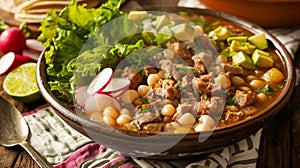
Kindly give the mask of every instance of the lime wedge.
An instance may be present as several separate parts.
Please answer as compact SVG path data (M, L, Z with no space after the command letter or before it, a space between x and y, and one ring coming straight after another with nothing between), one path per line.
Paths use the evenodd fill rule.
M26 63L21 65L17 67L8 74L7 75L4 79L3 84L3 88L4 90L7 94L15 99L24 103L29 103L33 102L41 98L39 91L36 80L36 68L37 64L32 62L28 63Z

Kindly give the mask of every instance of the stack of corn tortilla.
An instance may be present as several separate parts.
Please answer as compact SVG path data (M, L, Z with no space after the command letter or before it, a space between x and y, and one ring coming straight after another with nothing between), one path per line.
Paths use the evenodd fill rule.
M35 23L39 23L45 18L48 11L52 9L54 9L58 12L60 11L67 5L72 1L70 0L0 0L0 8L5 11L8 12L13 13L14 15L15 20L22 22ZM77 2L81 4L83 3L87 4L87 8L95 7L100 4L101 0L77 0Z

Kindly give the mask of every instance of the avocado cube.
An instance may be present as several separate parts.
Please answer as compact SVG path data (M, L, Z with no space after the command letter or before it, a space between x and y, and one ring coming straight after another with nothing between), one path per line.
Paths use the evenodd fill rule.
M241 50L240 52L239 52L235 55L232 57L232 61L233 65L238 65L243 67L247 69L251 69L253 70L258 68L253 64L253 63L250 57L242 52Z
M169 24L170 22L169 18L165 15L160 15L162 16L157 16L156 21L156 29L158 30L164 26Z
M251 54L253 53L256 48L257 47L247 42L242 42L235 40L233 40L230 45L230 52L237 52L241 51L245 53L250 55Z
M227 40L228 43L231 43L233 40L241 42L247 42L247 38L249 37L243 36L235 36L233 37L228 37Z
M184 23L182 24L176 25L172 27L171 26L171 30L173 33L174 37L175 37L180 40L185 40L192 41L194 38L194 28L190 25L186 23Z
M132 20L137 23L138 22L142 21L144 19L148 16L149 16L148 12L146 11L130 11L128 15L128 19Z
M256 49L252 55L252 60L254 64L255 65L262 68L268 68L273 67L273 62L274 62L272 58L270 58L269 53L265 52L261 50Z
M226 27L220 26L219 26L208 34L209 37L215 40L219 40L222 41L227 39L231 34L231 33Z
M268 44L267 40L265 36L265 33L259 33L261 34L256 34L252 36L251 35L248 39L248 41L257 47L258 49L263 50L268 48Z

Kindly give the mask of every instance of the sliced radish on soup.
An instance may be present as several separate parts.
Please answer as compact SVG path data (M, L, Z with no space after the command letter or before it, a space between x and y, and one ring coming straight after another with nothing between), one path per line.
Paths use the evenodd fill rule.
M113 70L110 68L105 68L95 77L89 85L87 89L87 92L88 94L101 93L102 90L109 84L112 79L113 75Z
M81 86L77 88L75 92L75 100L78 105L82 107L83 107L84 104L86 100L89 95L88 96L87 90L88 86Z
M110 82L102 91L102 93L107 93L111 94L112 93L116 93L120 92L119 94L123 93L121 92L129 88L130 82L131 81L125 78L113 78ZM116 95L118 95L117 93Z
M106 107L111 106L117 108L115 109L120 109L121 107L120 102L116 99L113 97L109 95L103 94L93 94L89 96L88 96L83 106L85 112L87 113L100 111L104 109Z

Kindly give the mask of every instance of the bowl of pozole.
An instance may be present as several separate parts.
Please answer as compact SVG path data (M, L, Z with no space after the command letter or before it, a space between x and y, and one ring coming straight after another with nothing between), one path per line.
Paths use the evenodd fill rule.
M98 22L87 21L80 27L78 22L67 20L74 26L73 30L60 25L65 34L54 35L51 39L47 38L47 30L43 30L39 39L48 46L41 56L38 63L37 79L40 90L44 98L55 110L60 117L77 130L101 144L130 156L157 158L162 159L184 157L211 152L233 143L254 133L260 129L282 109L291 96L294 86L294 72L291 58L284 46L272 35L260 27L230 15L206 9L172 8L163 8L159 7L140 11L121 12L112 14L112 19L102 25ZM101 26L84 34L87 25L97 25ZM71 39L63 38L69 34L73 34ZM47 20L42 26L51 22Z

